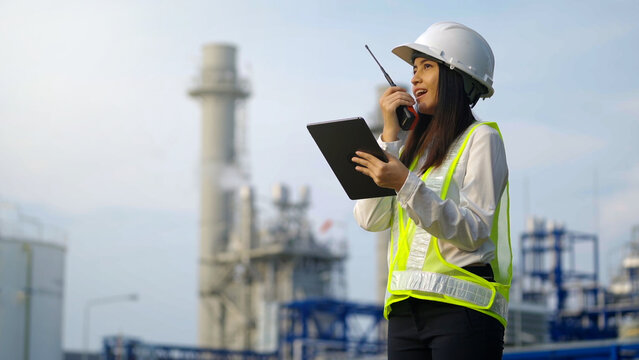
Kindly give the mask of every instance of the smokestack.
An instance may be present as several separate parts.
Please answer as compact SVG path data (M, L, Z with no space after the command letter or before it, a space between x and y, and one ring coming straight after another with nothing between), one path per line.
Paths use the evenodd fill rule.
M199 309L199 342L201 346L222 347L225 312L222 306L211 298L216 291L216 277L220 273L216 271L215 256L228 250L229 236L233 222L234 199L239 182L229 178L238 174L237 154L235 139L236 121L235 117L237 100L248 98L249 93L246 85L238 79L236 68L236 48L228 44L206 44L203 49L202 71L195 87L189 91L189 95L200 100L202 110L201 143L201 176L200 223L201 227L199 277L200 304Z

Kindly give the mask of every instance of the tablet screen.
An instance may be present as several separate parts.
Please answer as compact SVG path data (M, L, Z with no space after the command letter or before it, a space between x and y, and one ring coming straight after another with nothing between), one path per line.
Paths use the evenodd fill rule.
M363 118L358 117L338 120L308 124L307 128L337 178L351 200L397 195L394 190L377 186L371 178L355 170L356 164L350 160L357 151L363 151L371 154L382 160L387 161L386 157Z

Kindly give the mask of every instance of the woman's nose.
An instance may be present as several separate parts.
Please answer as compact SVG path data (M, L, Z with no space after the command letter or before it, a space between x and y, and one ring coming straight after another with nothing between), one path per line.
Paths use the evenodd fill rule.
M411 80L412 85L416 85L420 83L421 81L421 79L417 76L417 72L416 75L415 73Z

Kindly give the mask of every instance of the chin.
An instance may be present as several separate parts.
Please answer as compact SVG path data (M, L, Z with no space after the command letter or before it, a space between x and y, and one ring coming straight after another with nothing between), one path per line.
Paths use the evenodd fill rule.
M423 114L429 115L433 115L434 113L434 108L426 107L428 106L422 105L420 104L418 108L419 112Z

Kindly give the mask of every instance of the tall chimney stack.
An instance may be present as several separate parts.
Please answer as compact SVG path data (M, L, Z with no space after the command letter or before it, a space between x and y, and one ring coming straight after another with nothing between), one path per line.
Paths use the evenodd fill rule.
M202 108L201 145L201 180L200 221L201 229L199 269L199 291L200 295L198 316L199 322L198 341L201 346L220 348L224 347L225 308L215 298L221 269L216 266L215 256L228 250L230 235L234 221L233 217L235 200L240 182L230 178L240 173L236 145L236 101L249 97L247 86L238 78L236 68L236 47L226 44L206 44L203 49L203 57L201 73L196 86L188 92L190 96L199 99Z

